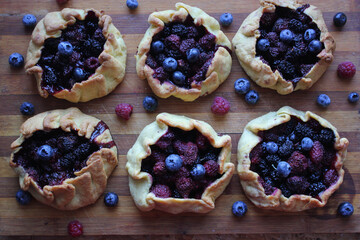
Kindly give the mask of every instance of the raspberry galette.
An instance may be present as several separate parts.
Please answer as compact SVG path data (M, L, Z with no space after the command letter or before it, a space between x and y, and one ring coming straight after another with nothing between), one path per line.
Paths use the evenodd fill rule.
M126 60L126 47L121 35L117 28L113 25L111 17L93 9L82 10L65 8L61 11L48 13L36 26L32 34L31 40L28 48L25 68L27 73L35 75L40 95L45 98L49 95L73 102L84 102L107 95L123 80L125 74Z
M218 21L198 8L189 6L182 3L176 3L176 10L169 10L152 13L149 17L148 21L150 25L139 45L136 57L136 69L139 77L147 80L154 93L159 97L166 98L173 96L177 97L185 101L192 101L201 96L209 94L216 90L219 85L226 80L230 72L232 63L231 54L231 43L221 30Z
M71 108L64 110L55 110L42 113L30 118L21 125L21 136L10 145L13 151L10 160L10 165L19 176L20 185L22 189L28 191L38 200L43 203L62 210L73 210L94 203L103 192L107 184L107 180L111 173L118 163L117 156L117 149L107 126L103 121L82 113L78 108Z
M126 168L129 174L129 183L131 194L138 208L143 211L148 211L156 209L175 214L183 212L205 213L215 208L215 199L220 196L228 184L234 171L234 165L230 163L231 151L231 138L227 135L219 136L208 123L181 116L163 113L157 116L156 121L150 124L143 129L133 147L128 151Z
M250 200L258 207L284 211L301 211L312 208L325 206L329 197L342 185L344 175L343 164L349 142L346 138L340 138L335 127L326 120L311 112L302 112L289 107L284 107L275 112L271 112L253 120L247 124L238 144L238 171L243 189Z

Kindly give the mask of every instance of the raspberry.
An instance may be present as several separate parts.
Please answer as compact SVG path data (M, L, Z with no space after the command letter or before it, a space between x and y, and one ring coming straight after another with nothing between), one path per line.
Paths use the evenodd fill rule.
M356 69L355 65L351 62L349 60L338 65L337 73L340 78L348 79L352 78L355 74L356 73Z
M192 179L188 177L182 177L177 179L175 184L178 191L183 197L184 198L188 198L191 192L194 188L194 183Z
M318 141L315 141L312 148L311 149L309 153L311 161L315 164L320 164L323 159L324 153L324 148L322 144Z
M211 107L211 110L214 114L223 115L229 112L230 108L230 104L225 98L221 97L215 97L215 98Z
M173 132L169 131L163 135L155 144L157 146L161 149L166 150L172 143L172 142L175 138L175 136Z
M125 103L121 103L116 106L115 111L117 116L123 118L125 120L129 120L133 110L133 106L129 104Z
M324 175L324 181L325 185L329 187L330 186L336 182L338 178L338 176L335 170L333 169L331 169L327 171Z
M178 50L180 46L180 42L181 40L179 36L173 34L165 38L165 45L169 48L173 49L174 50Z
M99 60L98 62L98 58L93 57L89 57L91 58L86 59L84 63L85 68L91 71L95 71L100 65Z
M293 176L293 177L288 178L286 182L287 185L290 190L298 194L302 194L305 193L305 192L310 185L306 180L304 177L297 176Z
M154 165L153 169L153 173L156 175L160 175L158 176L164 175L167 171L165 166L165 162L158 162Z
M78 220L74 220L74 221L69 222L68 227L68 233L73 237L80 237L83 233L83 226Z
M271 43L269 44L275 45L278 41L279 43L279 37L276 32L269 32L266 37L269 41Z
M330 167L336 159L336 151L333 149L327 149L327 151L325 151L324 156L322 160L322 164L327 167Z
M181 167L176 174L176 178L187 177L191 176L190 175L190 171L185 167Z
M151 158L156 162L165 162L167 155L157 150L152 150Z
M164 67L159 67L155 69L153 76L154 78L160 80L161 82L166 81L169 77L167 73L163 68Z
M183 164L186 166L190 166L194 164L197 158L198 152L198 150L197 145L191 142L185 143L180 141L176 141L174 144L174 147L183 160Z
M291 168L291 172L294 174L300 174L304 172L305 172L308 167L308 161L306 157L304 155L297 151L294 151L288 160L289 165L290 163Z
M261 144L257 144L252 150L250 153L250 157L251 163L256 164L260 163L261 160L262 148Z
M190 49L195 48L196 44L196 41L193 39L186 39L181 42L180 48L180 52L184 55L186 55L187 51Z
M289 25L289 29L295 32L302 32L304 28L304 25L299 21L295 19L291 19L288 25Z
M288 29L288 20L287 20L280 18L274 23L273 30L274 31L278 33L279 33L283 30Z
M204 35L203 37L199 39L199 44L205 49L210 50L214 47L215 43L215 35L209 33L209 34Z
M265 182L260 176L258 179L259 182L263 187L266 195L269 195L273 193L275 189L275 188L271 186L268 182Z
M187 29L187 38L194 38L198 37L198 32L195 26L189 26Z
M196 144L198 148L200 151L204 151L208 148L209 142L207 138L206 136L205 138L205 136L201 134L197 134L196 139Z
M278 16L274 13L270 13L267 12L263 13L263 14L260 19L260 24L265 27L271 27L275 21L277 17Z
M163 198L167 198L171 197L171 192L170 188L166 185L165 185L158 184L153 187L152 186L151 192L155 194L156 197Z
M212 177L216 177L218 174L219 169L219 165L216 161L212 160L210 160L206 162L205 161L204 165L206 173L207 176Z
M146 65L147 65L153 69L155 69L159 66L158 65L155 58L151 55L149 55L146 60Z

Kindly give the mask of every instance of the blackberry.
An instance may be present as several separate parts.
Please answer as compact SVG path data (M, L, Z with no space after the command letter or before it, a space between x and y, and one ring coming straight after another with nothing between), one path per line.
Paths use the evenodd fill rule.
M316 171L312 173L311 174L308 178L309 182L313 182L312 183L320 181L322 176L321 170L317 170L319 171Z
M158 64L162 65L162 64L166 58L166 55L162 53L160 54L159 54L156 56L155 57L157 61Z
M77 149L75 149L74 154L76 156L79 158L83 158L87 157L91 148L90 144L88 143L84 143L80 145L79 145Z
M165 50L165 54L168 58L169 57L173 58L177 60L182 58L182 57L181 53L177 50L169 49L171 48L166 48Z
M279 43L279 37L276 32L269 32L266 36L266 37L269 41L271 45L275 45L278 41Z
M291 19L288 25L289 29L295 32L299 32L298 33L303 31L304 30L304 26L300 21L295 19Z
M316 196L322 191L326 189L326 186L321 182L316 182L318 183L314 183L310 185L308 189L311 196L315 197Z
M217 161L218 159L217 155L211 152L206 153L201 159L200 157L200 162L205 162L210 160Z
M281 190L282 194L283 195L288 198L292 195L292 193L288 187L287 188L286 184L281 184L283 185L280 185L279 189Z
M149 55L146 60L146 64L153 69L155 69L159 66L158 65L155 58L151 55Z
M309 127L306 125L304 125L300 123L298 123L295 128L295 133L297 137L301 138L301 139L305 137L309 137L309 138L313 139L314 135L313 130Z
M269 155L267 157L266 155L266 160L269 164L273 164L276 168L278 162L282 161L281 160L281 158L277 155Z
M272 31L274 31L278 33L279 33L283 30L288 29L288 21L281 18L279 18L274 24Z
M306 180L304 177L294 176L287 179L286 183L289 189L298 194L302 194L306 192L306 191L310 185Z
M317 137L317 141L318 139L323 145L328 146L332 146L334 144L335 140L335 136L332 130L328 128L324 128L326 129L322 129Z
M55 70L52 68L48 66L44 66L45 69L44 70L43 78L46 84L47 83L49 85L53 85L57 83L58 79L57 75L55 74Z
M280 51L279 48L275 47L270 47L269 54L272 56L270 57L276 58L280 55Z
M284 61L280 61L280 62L277 66L277 70L282 74L285 79L293 79L295 75L295 70L296 72L294 65L287 61L283 60Z
M264 176L269 176L271 173L270 169L267 163L264 160L260 162L258 166L260 173L261 176L266 177Z
M271 172L270 176L273 182L276 184L280 182L281 182L281 180L276 171L272 171L274 172Z
M172 197L175 198L182 198L181 194L175 189L172 191Z
M310 71L313 66L312 64L303 64L301 65L300 66L300 71L302 75L303 76L304 76Z
M69 154L64 155L59 161L61 167L65 169L68 169L72 167L76 159L75 155L71 153L67 153Z
M179 36L183 38L184 36L185 38L188 33L188 29L182 24L176 24L172 26L171 33Z
M92 39L88 39L88 40L84 42L83 47L84 45L84 51L85 55L89 56L94 56L98 57L103 50L103 46L97 41Z
M285 158L290 156L294 150L294 146L293 142L288 139L279 147L278 153L280 156Z
M260 23L262 27L271 27L276 20L277 16L275 13L274 13L265 12L265 14L264 12L260 19Z

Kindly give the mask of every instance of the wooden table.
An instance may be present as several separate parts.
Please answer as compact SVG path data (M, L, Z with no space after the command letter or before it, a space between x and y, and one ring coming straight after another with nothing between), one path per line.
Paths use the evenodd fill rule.
M258 104L254 106L247 105L242 97L235 94L232 83L238 78L246 76L233 53L232 72L226 82L219 87L215 93L189 103L173 98L159 100L159 106L156 113L150 114L142 108L142 98L153 93L146 82L138 78L135 72L135 62L134 55L138 44L148 26L147 19L151 12L157 10L174 9L175 1L140 1L140 6L135 12L129 12L124 1L72 0L65 7L102 9L113 17L113 21L122 33L128 49L126 77L113 93L103 98L84 103L74 104L51 97L44 99L39 96L33 78L26 75L23 69L13 71L8 64L8 57L13 51L25 55L31 32L23 27L21 20L24 13L32 13L40 20L46 13L61 9L54 0L21 1L17 0L0 0L0 91L0 192L0 235L67 236L66 226L70 220L77 219L83 223L86 235L139 235L162 234L230 234L279 233L353 233L360 232L360 196L358 192L360 188L360 137L359 104L355 105L347 103L347 96L350 91L360 90L359 73L350 81L340 80L336 75L337 64L346 60L353 61L360 69L360 21L360 0L325 1L315 0L309 2L323 10L325 20L337 43L334 61L322 78L308 91L297 92L287 96L280 96L275 91L261 88L252 83L251 87L259 92L261 98ZM216 209L208 214L198 214L188 213L175 216L158 211L140 212L135 206L129 192L127 174L124 168L128 149L132 146L143 127L154 120L156 115L161 112L182 114L209 122L218 132L232 135L232 162L236 163L236 148L243 129L247 122L269 111L275 111L284 105L289 105L301 110L309 110L319 114L327 119L337 127L341 136L349 139L350 143L345 168L346 172L343 185L330 199L326 207L298 213L288 213L269 211L255 208L245 196L240 185L238 176L234 175L224 194L216 202ZM7 160L11 154L10 143L18 137L20 124L27 119L19 113L19 107L23 101L33 102L38 113L48 110L76 106L84 112L95 116L105 121L109 126L113 134L119 150L119 165L113 173L108 182L107 191L113 191L119 194L120 204L115 208L108 208L104 206L102 197L93 205L74 211L59 211L34 201L29 206L20 206L16 201L14 196L19 187L18 178L8 165ZM218 20L221 13L230 11L234 17L233 25L223 30L231 40L245 17L259 6L257 0L247 1L226 0L222 1L188 0L186 3L200 7ZM231 102L231 112L223 117L214 116L209 109L215 96L223 96ZM117 118L114 112L115 105L124 102L134 105L134 113L130 120L126 122ZM352 202L356 210L352 217L346 219L336 216L337 205L344 201ZM231 204L238 200L245 201L250 209L244 218L235 218L231 212ZM340 31L332 25L332 18L337 11L344 11L348 17L347 25ZM331 97L332 103L328 108L322 109L315 104L316 98L320 93L326 93Z

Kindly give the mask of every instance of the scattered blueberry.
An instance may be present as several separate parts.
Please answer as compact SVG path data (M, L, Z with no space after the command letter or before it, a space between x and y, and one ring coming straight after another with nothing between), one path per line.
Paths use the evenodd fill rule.
M277 170L276 168L277 173L279 176L284 178L288 177L291 172L291 168L290 164L284 161L280 161L277 166Z
M205 175L205 167L201 164L196 164L194 168L192 169L190 173L195 180L202 179Z
M20 189L20 190L17 191L16 195L16 199L19 204L24 205L25 205L29 204L32 198L30 193L26 191L24 191Z
M232 206L232 211L235 216L240 217L244 216L246 214L247 210L247 206L244 202L240 201L236 201Z
M278 150L278 145L274 142L269 142L266 144L266 148L267 152L271 154L275 154Z
M164 70L168 72L172 72L176 70L177 66L178 65L176 60L174 58L170 57L169 57L164 60L163 65Z
M265 52L269 50L270 48L270 42L266 39L260 39L257 43L257 49L260 51Z
M65 56L69 56L71 55L73 51L73 47L72 44L66 41L65 42L61 42L58 44L58 48L59 54Z
M221 25L226 27L230 25L231 25L231 24L233 21L233 17L231 13L223 13L220 17L220 23Z
M164 51L164 43L160 41L156 41L152 43L152 51L156 54L158 54Z
M84 80L85 78L85 73L83 69L81 68L75 68L73 75L74 77L77 81Z
M309 42L315 39L316 37L316 31L313 29L307 29L304 34L304 40L307 42Z
M35 16L31 14L27 14L23 17L22 21L24 25L24 26L29 27L34 27L36 24L37 20Z
M288 29L285 29L281 31L280 34L280 40L286 43L291 43L293 41L294 37L294 33Z
M339 12L334 15L333 22L336 27L341 27L345 25L347 21L347 17L343 12Z
M173 76L172 81L177 85L181 86L185 84L186 77L185 76L182 72L179 71L175 71L173 74Z
M257 91L253 90L250 90L250 91L246 93L245 97L245 101L249 104L252 104L253 105L257 103L259 99L259 95Z
M239 94L243 94L242 95L247 93L250 89L250 81L246 79L242 78L241 78L237 80L236 80L234 84L235 92Z
M328 95L324 94L320 94L317 99L318 106L319 105L323 107L326 107L330 105L331 101L330 97Z
M171 154L166 158L165 163L166 168L171 172L175 172L179 170L182 166L183 161L181 157L179 155L175 154Z
M200 54L200 53L199 49L195 48L193 48L187 51L187 59L189 62L190 63L194 63L198 61Z
M351 92L348 96L348 101L351 103L355 103L359 101L359 94L355 92Z
M127 0L126 3L126 4L129 9L133 9L132 10L137 8L138 6L138 1L136 0Z
M21 114L26 115L33 115L35 110L34 111L34 106L33 104L28 102L25 102L20 106L20 110Z
M12 53L9 57L8 61L11 67L19 68L23 66L24 64L24 59L22 55L18 53Z
M308 151L312 148L313 144L312 138L311 140L309 137L304 137L306 138L303 138L301 142L301 146L303 150Z
M151 96L146 96L143 101L143 105L144 109L151 112L155 111L158 105L158 102L156 98Z
M38 159L45 162L45 161L49 161L54 155L54 150L51 146L47 145L42 145L37 149L36 154Z
M353 213L354 212L354 208L352 204L348 202L344 202L340 204L337 210L340 215L343 216L351 216Z
M309 43L308 47L309 51L314 54L319 54L317 53L321 52L322 48L322 43L318 40L313 40Z
M108 207L115 207L118 203L118 195L116 193L112 192L108 192L108 194L107 192L104 198L104 204Z

